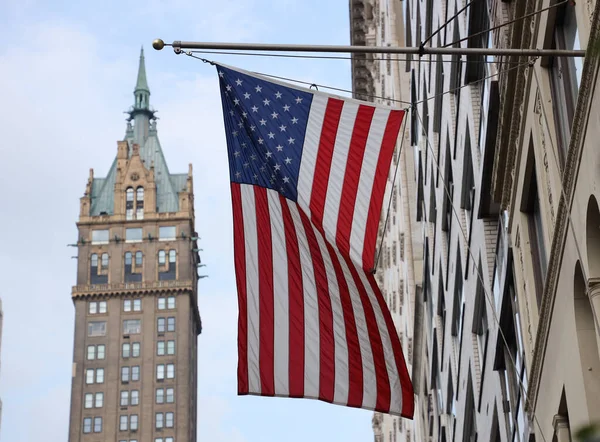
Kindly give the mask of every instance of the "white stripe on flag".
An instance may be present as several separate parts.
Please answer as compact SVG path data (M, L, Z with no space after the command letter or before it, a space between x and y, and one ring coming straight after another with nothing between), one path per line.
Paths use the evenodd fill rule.
M390 111L389 109L376 108L372 120L367 141L358 185L357 194L352 223L350 245L350 258L360 269L362 266L362 259L363 255L366 226L374 179L382 142Z
M342 190L346 173L346 167L355 121L359 107L358 103L350 102L344 102L339 124L332 157L331 168L327 190L323 216L323 227L327 238L330 243L336 245L336 240L337 226Z
M312 259L308 242L298 210L297 205L288 200L288 204L294 224L297 236L300 256L300 263L302 270L303 293L304 305L304 319L305 331L304 335L305 351L304 384L304 397L319 398L320 362L320 351L319 314L318 301Z
M285 232L281 205L278 192L267 190L270 218L271 223L273 271L274 309L274 360L275 394L285 396L289 395L289 306L287 256Z
M322 236L319 232L315 232L318 243L323 259L325 267L333 316L333 334L335 347L335 374L334 403L343 404L347 404L349 392L349 369L348 348L345 325L339 290L338 282L329 251Z
M328 101L327 95L315 92L311 105L302 153L301 163L299 173L297 191L298 198L297 199L298 204L305 213L310 214L309 208L317 156L325 113Z
M246 256L247 300L248 332L248 384L250 392L261 393L259 354L260 317L259 310L259 281L258 258L257 231L254 186L240 185L242 206L244 221L244 232Z

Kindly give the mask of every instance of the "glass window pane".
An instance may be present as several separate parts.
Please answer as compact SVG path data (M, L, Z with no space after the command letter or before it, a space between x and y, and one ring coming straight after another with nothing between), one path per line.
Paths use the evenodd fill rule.
M91 433L92 429L92 418L84 418L83 423L83 433Z
M143 255L141 251L137 251L135 257L135 263L137 267L142 266L143 262Z
M175 263L176 261L176 251L174 250L170 250L169 253L169 262L171 263Z
M86 393L85 396L84 408L88 409L93 407L93 394L91 393Z
M144 199L144 188L142 187L138 187L137 190L136 200L139 201L143 201Z
M100 433L102 430L102 418L100 417L95 417L94 420L94 432L96 433Z
M159 227L159 239L162 240L172 240L176 239L176 227L174 226L167 226L163 227Z
M165 345L164 341L158 341L157 344L157 354L158 356L162 356L165 355Z
M128 406L129 400L129 392L127 391L121 391L120 406Z
M165 426L168 428L173 428L174 424L174 413L172 412L167 412L165 415Z
M99 408L103 407L103 393L96 393L95 396L95 408Z
M104 370L103 368L99 368L97 369L96 370L96 383L101 384L104 382Z
M137 343L133 343L132 346L132 357L139 357L140 355L140 344L139 342Z
M92 233L92 244L108 244L109 242L109 230L107 229L105 230L93 230Z
M107 253L103 253L101 257L101 264L104 269L108 268L109 256Z
M164 333L165 331L165 318L158 318L157 329L158 333Z
M130 372L130 367L122 367L121 370L121 378L122 382L129 382Z
M155 425L156 429L162 429L164 425L163 419L164 419L163 413L156 413L155 418Z
M134 191L132 187L126 189L126 201L129 202L133 201L134 199Z
M133 366L132 369L132 381L138 381L139 379L140 367L138 366Z
M133 310L136 311L141 311L141 299L135 299L133 302Z
M133 390L131 393L131 405L134 406L139 404L139 391L137 390Z
M89 308L88 310L89 314L96 314L97 312L97 302L90 302L89 304Z
M106 313L107 311L107 303L106 301L102 301L100 302L99 303L99 313Z
M169 317L168 320L168 331L171 332L175 331L175 317Z
M156 392L156 403L159 404L165 403L164 402L164 389L157 389Z
M143 235L142 228L129 228L127 229L126 230L126 242L141 242L143 237Z
M139 334L141 331L141 320L137 319L135 320L124 320L123 323L123 333L126 334Z
M166 253L164 250L160 250L158 255L158 259L159 265L164 265L166 262Z
M129 208L127 209L126 210L126 220L133 220L133 209Z
M131 415L130 418L130 430L134 431L138 429L138 415Z
M164 442L174 442L174 438L172 437L167 437Z
M167 342L167 354L170 355L174 355L175 353L175 341L173 340Z
M132 253L130 252L126 252L125 255L125 265L131 265L132 263Z
M165 298L158 298L158 309L161 310L165 309L166 307L166 302Z
M140 220L144 219L144 211L143 207L140 207L136 209L136 219Z
M174 388L167 388L166 391L166 402L169 403L174 403Z
M106 322L104 321L97 321L95 322L89 322L88 325L88 336L90 337L103 336L106 334Z
M91 345L87 347L87 359L90 360L94 360L95 358L95 353L96 347L92 345Z
M175 297L169 297L168 299L168 303L167 308L170 309L174 309L175 307Z
M130 312L131 310L131 300L124 300L124 311L126 312Z
M93 267L97 267L98 265L98 255L96 254L92 254L91 257L91 266Z
M174 364L167 364L167 377L168 379L172 379L175 377L175 373Z
M105 360L105 345L103 344L97 346L97 359L103 360L104 358Z
M130 344L128 343L124 343L122 346L122 357L125 358L129 358L130 356Z
M94 369L87 369L86 372L86 384L93 384L94 382Z
M159 364L158 366L157 364L157 379L164 379L165 371L165 367L163 364Z
M128 416L126 415L121 415L120 418L120 423L119 427L120 431L127 431L128 427Z

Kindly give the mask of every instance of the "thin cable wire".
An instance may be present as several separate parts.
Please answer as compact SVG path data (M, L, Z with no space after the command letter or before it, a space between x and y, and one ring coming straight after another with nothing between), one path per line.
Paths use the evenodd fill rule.
M269 53L247 52L217 51L218 50L191 50L187 52L202 54L232 55L245 56L272 57L289 58L312 59L339 60L351 60L354 58L350 56L329 56L307 55L279 54ZM425 62L429 62L428 60L399 58L391 57L392 58L380 57L373 57L369 60L378 61L388 61L409 62L414 61ZM468 61L461 59L451 60L442 60L432 59L431 62L464 63ZM484 63L496 63L496 61L486 59ZM512 61L503 63L508 63L517 64L518 62Z
M493 31L500 28L522 20L541 13L564 4L572 0L564 0L562 1L550 6L533 12L501 24L495 26L479 32L469 35L468 36L453 42L447 44L441 47L447 47L455 45L467 40L473 37Z
M472 0L472 1L468 3L462 8L457 12L441 26L424 41L420 44L421 48L443 29L451 22L456 18L472 4L472 3L477 0Z
M407 105L417 105L436 98L443 95L457 91L461 89L505 73L517 68L530 64L538 59L535 57L525 62L521 62L508 68L500 70L497 72L481 79L449 90L432 96L426 99L418 101L414 104L410 102L402 100L388 98L383 96L367 94L361 96ZM263 76L296 83L310 86L314 86L339 92L349 93L352 94L352 90L345 89L319 84L312 83L300 80L279 76L257 72L252 72ZM194 55L193 51L182 51L184 54L208 64L215 65L213 61Z
M507 339L500 325L499 319L496 313L494 302L485 286L485 282L480 271L476 272L491 310L493 318L498 326L498 329L504 344L509 351L510 360L516 372L519 373L516 362L510 350ZM468 238L464 230L457 210L449 190L445 179L445 175L442 171L438 163L434 162L436 166L438 173L443 176L442 183L444 190L449 201L455 218L466 245L469 254L474 264L476 260L469 243ZM425 132L423 122L419 112L414 110L419 120L421 127L421 132L424 136L428 147L434 159L435 153L428 136ZM538 426L542 439L546 442L546 439L542 431L542 428L535 414L532 409L532 414ZM517 376L519 380L519 384L521 389L521 393L526 397L527 392L523 382L521 376ZM447 157L446 161L451 161Z
M402 139L401 137L398 153L394 174L392 182L392 189L388 203L388 207L386 216L383 228L383 233L381 239L380 244L375 263L372 273L375 274L377 269L380 258L383 248L383 242L385 238L387 225L389 219L391 206L392 204L394 188L397 174L401 160L402 148L404 140L407 123L406 112L403 119Z

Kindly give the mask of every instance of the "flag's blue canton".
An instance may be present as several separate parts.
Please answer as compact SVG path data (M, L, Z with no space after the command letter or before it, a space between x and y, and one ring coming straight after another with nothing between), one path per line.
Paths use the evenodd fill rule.
M301 159L309 112L313 94L266 81L225 68L217 65L220 84L228 149L231 182L257 185L275 190L289 199L297 201L297 186Z

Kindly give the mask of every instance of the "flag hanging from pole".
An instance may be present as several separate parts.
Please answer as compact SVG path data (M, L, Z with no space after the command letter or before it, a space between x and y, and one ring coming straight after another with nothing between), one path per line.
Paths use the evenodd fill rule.
M413 391L400 343L392 318L373 276L377 234L387 176L404 112L301 88L217 64L228 150L234 225L234 249L239 308L238 335L238 394L316 399L346 406L364 408L412 418L414 407Z

